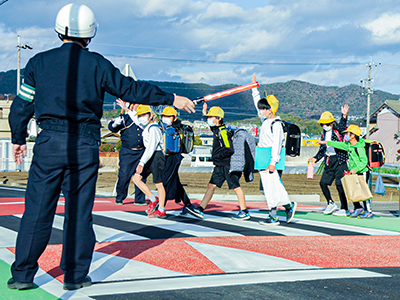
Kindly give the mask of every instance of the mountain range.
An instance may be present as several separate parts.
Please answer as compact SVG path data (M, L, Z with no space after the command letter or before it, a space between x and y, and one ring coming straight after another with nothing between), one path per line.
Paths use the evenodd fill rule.
M292 80L287 82L281 83L262 84L259 88L260 92L266 91L269 94L274 94L280 102L280 107L278 113L290 114L298 116L304 119L318 119L322 112L329 110L336 116L340 115L341 105L348 104L350 107L349 115L361 117L366 116L367 106L367 97L363 95L361 86L353 84L342 87L332 86L322 86L306 82L296 80ZM216 105L224 109L225 113L225 119L230 121L248 118L257 116L250 90L237 94L215 100L209 102L209 107ZM230 84L214 86L198 83L163 82L149 81L147 82L157 85L166 92L175 93L193 99L234 87L238 85ZM0 72L0 94L15 94L16 88L16 70L11 70L4 72ZM400 96L378 90L371 95L371 114L386 101L384 100L398 100ZM198 104L196 114L181 113L181 118L189 120L201 119L201 114L202 106ZM104 109L111 109L116 97L107 94L104 101ZM24 70L20 70L22 75Z

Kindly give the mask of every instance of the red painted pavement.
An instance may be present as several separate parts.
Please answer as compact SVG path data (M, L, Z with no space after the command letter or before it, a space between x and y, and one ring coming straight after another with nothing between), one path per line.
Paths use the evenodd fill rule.
M126 258L150 264L173 271L196 275L205 274L224 273L220 269L199 252L188 245L185 241L189 241L234 248L278 257L309 265L325 268L352 268L375 267L400 267L400 236L350 236L308 237L262 236L263 237L219 237L197 238L179 238L163 240L154 240L96 243L95 251ZM63 277L59 264L62 249L62 245L49 245L39 260L40 267L61 282ZM9 248L13 253L16 248Z

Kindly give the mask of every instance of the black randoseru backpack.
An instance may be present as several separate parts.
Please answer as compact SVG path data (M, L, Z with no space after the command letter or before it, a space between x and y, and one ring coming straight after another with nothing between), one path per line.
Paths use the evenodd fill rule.
M273 133L273 125L275 122L279 122L282 124L283 130L286 135L286 141L285 145L286 151L286 155L293 156L291 157L300 156L301 142L301 132L299 127L295 124L285 121L277 119L271 123L271 130Z

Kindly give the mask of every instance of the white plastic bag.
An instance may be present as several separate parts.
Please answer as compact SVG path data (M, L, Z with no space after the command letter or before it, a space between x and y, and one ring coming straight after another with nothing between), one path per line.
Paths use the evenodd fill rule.
M264 193L269 209L277 207L281 205L291 204L290 199L288 194L281 180L277 171L275 170L272 174L267 171L260 171L261 178L264 189Z

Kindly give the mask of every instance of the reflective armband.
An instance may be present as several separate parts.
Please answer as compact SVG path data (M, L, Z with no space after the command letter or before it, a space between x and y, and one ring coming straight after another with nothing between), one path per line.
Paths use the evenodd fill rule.
M18 96L22 99L26 101L31 102L34 100L35 92L35 88L25 83L23 83L18 94Z

